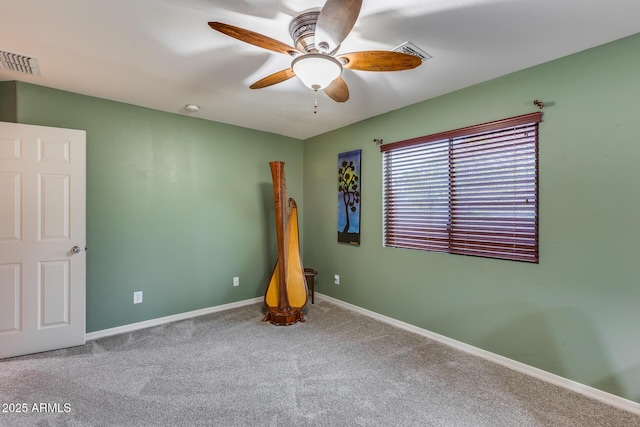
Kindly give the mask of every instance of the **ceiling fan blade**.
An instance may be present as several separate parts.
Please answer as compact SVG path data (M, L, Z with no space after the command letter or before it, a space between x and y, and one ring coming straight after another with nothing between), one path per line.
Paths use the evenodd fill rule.
M342 66L345 68L362 71L397 71L413 69L421 65L422 61L419 57L412 55L399 52L389 51L361 51L339 55L337 59L347 62Z
M258 33L232 25L219 22L210 22L208 23L211 28L224 34L242 41L265 49L294 56L300 53L297 49L279 41Z
M315 48L324 52L332 52L337 48L352 30L360 12L362 0L327 0L325 4L321 10L316 23L315 36Z
M252 89L259 89L283 82L295 76L295 74L291 68L289 68L277 72L265 77L258 81L254 83L249 87Z
M349 98L349 91L348 87L346 83L342 77L338 77L328 86L323 91L332 99L337 102L346 102Z

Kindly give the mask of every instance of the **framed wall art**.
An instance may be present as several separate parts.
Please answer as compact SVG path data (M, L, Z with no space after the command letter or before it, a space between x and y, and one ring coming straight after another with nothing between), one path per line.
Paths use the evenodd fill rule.
M360 208L361 194L361 150L355 150L338 154L338 190L337 194L338 208L337 216L338 220L337 228L338 236L338 242L356 245L360 245L360 224L361 212Z

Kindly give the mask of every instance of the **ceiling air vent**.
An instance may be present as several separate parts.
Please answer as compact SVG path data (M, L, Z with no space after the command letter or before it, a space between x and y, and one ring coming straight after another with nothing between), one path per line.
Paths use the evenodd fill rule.
M4 69L8 70L36 76L40 76L40 71L37 59L22 55L0 50L0 69Z
M413 55L419 57L423 62L433 57L422 49L417 46L413 43L408 41L393 49L392 51L397 52Z

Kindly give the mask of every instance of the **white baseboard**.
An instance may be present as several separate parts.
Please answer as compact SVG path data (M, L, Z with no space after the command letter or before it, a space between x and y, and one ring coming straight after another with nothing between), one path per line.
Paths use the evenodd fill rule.
M249 305L263 301L263 297L258 297L250 299L192 311L149 320L98 331L85 334L85 339L88 341L119 334L156 326L168 323L192 318L244 306Z
M357 306L317 292L315 296L348 309L400 328L426 337L454 348L504 366L511 369L581 394L635 414L640 415L640 403L635 402L577 382L508 358L470 345L418 327Z

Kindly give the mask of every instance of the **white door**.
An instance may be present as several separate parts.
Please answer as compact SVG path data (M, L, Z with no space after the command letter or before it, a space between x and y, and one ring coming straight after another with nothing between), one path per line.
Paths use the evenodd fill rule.
M83 344L85 340L86 222L86 132L82 131L0 122L0 358L4 358Z

